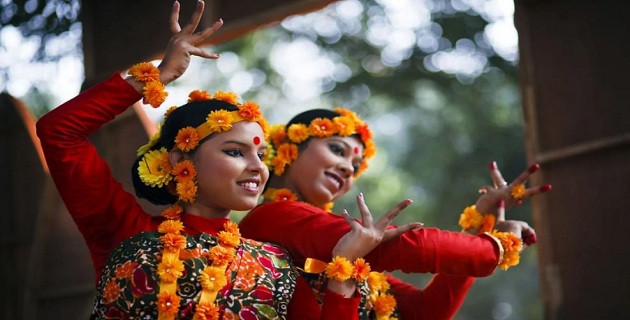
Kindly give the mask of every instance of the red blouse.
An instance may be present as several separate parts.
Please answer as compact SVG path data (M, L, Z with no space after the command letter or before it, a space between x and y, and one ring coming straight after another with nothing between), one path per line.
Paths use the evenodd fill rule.
M125 191L120 183L113 178L108 165L100 156L95 147L88 140L88 136L139 100L142 96L117 73L107 80L85 91L47 114L37 122L37 132L53 179L68 210L86 241L92 258L98 281L109 255L120 242L143 231L155 231L162 217L154 217L143 211L133 195ZM304 280L300 278L293 298L289 307L289 319L335 319L357 319L359 297L346 299L335 293L326 294L326 307L322 313L310 289ZM227 219L210 219L187 214L183 214L181 219L188 234L195 235L202 232L215 235L221 230Z

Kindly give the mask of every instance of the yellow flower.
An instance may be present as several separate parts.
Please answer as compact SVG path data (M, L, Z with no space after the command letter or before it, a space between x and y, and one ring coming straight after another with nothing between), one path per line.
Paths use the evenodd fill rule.
M287 136L284 125L280 125L276 124L276 125L271 126L270 130L270 134L269 134L271 142L274 146L278 146L282 144L284 140Z
M162 316L172 318L176 316L179 309L179 306L181 299L180 297L172 293L165 292L161 292L157 295L158 299L157 305L158 307L158 313Z
M143 90L144 100L153 107L156 108L158 107L165 101L168 94L165 90L165 86L161 82L157 81L153 81L145 84Z
M184 231L184 226L182 222L178 220L164 220L158 227L158 232L162 233L166 233L179 234L183 229Z
M358 258L354 263L354 269L352 277L358 281L359 282L363 282L367 280L369 276L370 272L370 267L368 263L362 258Z
M338 281L344 281L349 280L353 273L353 267L351 263L347 259L342 257L336 256L333 261L327 264L325 271L326 275L331 279Z
M287 133L288 136L291 141L298 144L302 142L307 140L309 138L309 134L308 129L304 124L293 124L288 128Z
M394 310L396 306L396 300L392 295L388 294L379 295L373 302L374 307L377 317L382 317L389 316Z
M520 252L523 248L522 240L518 236L513 233L509 232L501 232L494 230L491 234L497 238L498 238L502 245L504 250L504 254L503 259L498 266L503 270L507 270L509 267L517 265L520 261Z
M129 69L128 73L133 76L135 80L142 82L148 82L159 81L160 73L159 69L149 62L139 63L134 65Z
M355 133L355 123L348 117L343 116L341 117L337 117L333 118L333 123L335 124L337 131L340 136L349 136Z
M175 139L175 144L178 149L184 152L188 152L196 148L199 144L200 137L198 133L195 128L189 126L180 129Z
M194 90L189 93L188 100L189 103L195 101L199 101L208 100L212 99L212 95L206 91L204 90Z
M258 104L254 102L248 101L239 106L239 112L238 112L241 117L247 121L251 121L250 122L259 120L262 116L262 113L260 112Z
M182 207L177 204L172 205L174 206L169 207L162 211L161 215L167 219L175 220L178 219L183 211Z
M364 123L363 122L358 115L354 112L348 109L344 108L337 107L333 109L335 112L340 114L345 117L348 117L352 122L356 124L360 123Z
M158 130L155 134L151 136L147 144L144 145L140 147L137 151L137 156L140 156L144 154L150 150L158 141L161 135L160 126L158 126Z
M334 202L330 202L326 204L322 207L323 210L327 212L332 213L332 209L334 206Z
M475 205L473 205L464 209L464 210L460 216L459 224L463 229L478 228L482 223L483 216L478 212Z
M175 166L172 171L172 175L176 181L181 182L189 180L194 180L197 174L196 169L192 161L188 160L183 160L185 161L178 162Z
M309 126L309 129L312 135L318 138L324 138L332 136L336 133L335 128L332 121L326 118L317 118L312 120Z
M212 111L208 116L206 120L209 125L212 132L218 132L227 131L231 129L233 120L232 119L232 114L228 111L222 109L220 110Z
M517 184L513 186L511 190L511 194L514 199L521 199L524 197L526 188L525 188L524 184Z
M211 303L204 301L199 303L196 307L195 314L200 320L218 320L219 318L219 311L218 307Z
M166 149L167 148L161 148L158 150L147 151L139 163L138 171L141 181L147 185L153 187L161 187L171 181L172 177L170 174L172 170Z
M193 180L183 180L185 181L178 182L176 188L177 193L180 200L185 202L192 203L194 202L197 194L197 186Z
M217 291L224 287L227 283L227 279L224 272L224 269L219 267L213 266L208 266L201 271L199 277L199 281L203 289L211 291Z
M388 289L389 287L389 283L387 282L385 274L384 274L380 272L370 272L368 278L368 283L372 291L384 291Z
M218 245L210 249L209 253L209 257L212 262L212 266L225 266L234 258L235 254L234 249Z
M237 247L240 243L240 235L229 232L224 231L220 231L217 236L217 239L218 237L220 243L226 245L226 246Z
M288 164L287 161L283 158L275 156L277 157L273 158L271 162L274 169L274 173L276 176L280 176L284 173L285 167Z
M163 255L162 260L157 267L157 273L163 283L172 283L176 281L179 277L183 276L184 266L183 262L176 257L172 255Z
M170 233L166 233L166 234L160 237L160 238L164 245L166 250L170 252L174 252L177 250L182 250L186 248L186 237L182 235L178 234Z
M217 91L214 95L214 99L226 102L235 105L235 106L239 104L238 102L238 98L237 94L233 92Z

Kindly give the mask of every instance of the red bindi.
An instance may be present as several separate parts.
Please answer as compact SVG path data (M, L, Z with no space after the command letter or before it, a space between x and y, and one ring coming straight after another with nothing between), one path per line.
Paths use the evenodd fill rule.
M358 147L354 147L354 151L353 149L354 153L355 154L359 154L359 148Z
M259 145L261 141L261 139L257 136L256 135L253 139L253 143L256 145Z

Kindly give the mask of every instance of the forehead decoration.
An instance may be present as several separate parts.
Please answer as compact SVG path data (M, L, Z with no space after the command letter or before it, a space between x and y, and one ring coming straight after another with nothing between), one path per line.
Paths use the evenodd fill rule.
M361 141L364 146L361 165L359 169L354 173L355 178L367 169L367 160L372 158L376 153L376 148L370 128L356 113L348 109L342 108L335 108L333 112L338 115L332 118L324 117L319 117L312 120L308 124L302 123L294 123L288 126L284 125L275 125L271 127L269 138L269 145L272 150L268 155L265 161L270 169L277 176L283 175L286 167L299 158L298 145L313 137L318 138L327 138L333 136L357 136ZM358 154L358 149L356 149L354 154Z

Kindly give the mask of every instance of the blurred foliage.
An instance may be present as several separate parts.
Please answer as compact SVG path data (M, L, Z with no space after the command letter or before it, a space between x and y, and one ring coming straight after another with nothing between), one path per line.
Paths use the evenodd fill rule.
M222 70L218 61L201 62L201 75L191 71L195 82L205 78L209 87L226 86L238 72L245 72L257 79L256 83L240 93L246 98L262 102L269 117L277 121L286 121L294 114L308 108L339 105L350 108L361 114L373 126L379 151L369 170L357 182L352 192L335 205L335 209L347 208L352 213L357 214L354 193L363 192L373 214L379 216L405 197L415 201L395 222L401 224L411 221L421 221L428 227L457 230L457 221L462 209L476 200L478 187L491 183L488 172L488 163L495 159L507 180L514 178L527 166L524 148L524 128L517 78L516 62L507 60L495 52L483 33L490 22L484 13L474 9L472 4L485 1L447 0L411 1L424 6L428 20L402 32L393 27L406 21L393 16L387 5L395 2L369 0L361 1L348 0L336 3L319 12L287 19L280 25L260 30L214 49L222 54L222 60L237 56L240 70ZM497 270L494 275L476 281L456 319L541 319L543 313L539 290L535 246L523 252L521 264L506 271ZM321 77L316 85L321 94L316 97L297 102L284 99L292 83L274 61L273 55L283 43L306 42L317 47L317 56L330 60L336 71ZM63 33L76 19L76 1L0 1L3 11L0 17L3 23L18 26L25 35L37 35L44 43L48 37ZM481 62L481 68L471 73L437 69L434 62L439 54L463 52ZM509 211L507 217L531 222L531 206L527 203ZM430 279L430 275L395 274L421 288ZM389 41L399 36L410 36L409 32L418 44L399 49ZM341 7L361 8L349 18ZM50 11L51 5L68 9ZM388 36L375 39L379 32Z

